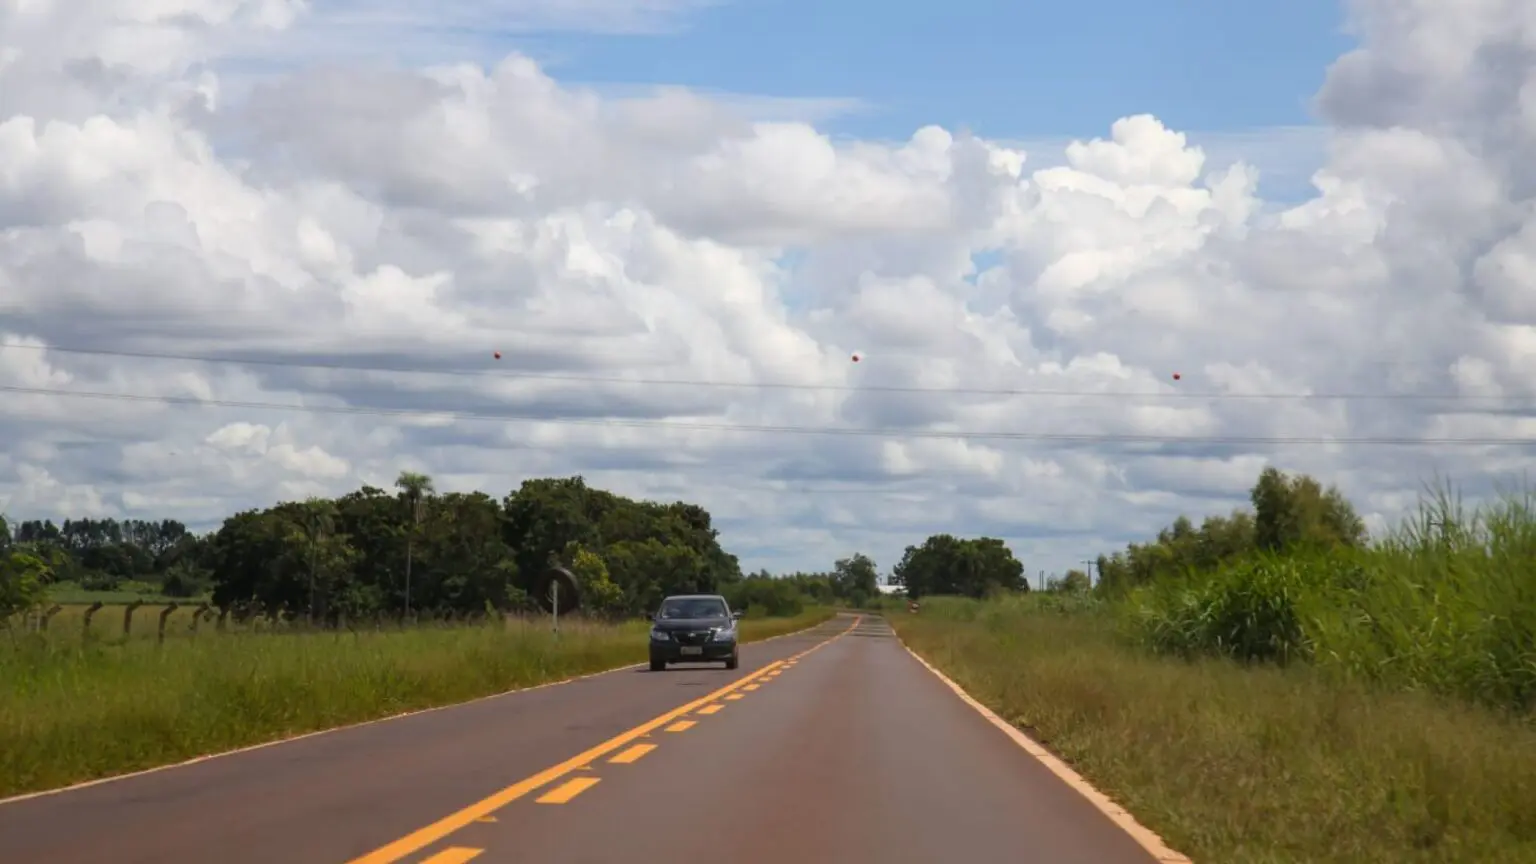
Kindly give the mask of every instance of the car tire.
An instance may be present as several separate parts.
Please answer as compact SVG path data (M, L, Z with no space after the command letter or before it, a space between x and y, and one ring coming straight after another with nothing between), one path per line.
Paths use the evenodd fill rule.
M665 660L651 659L649 663L649 667L650 671L655 672L665 671L666 665Z
M736 670L739 666L739 657L733 654L732 656L725 661L725 668L728 670Z

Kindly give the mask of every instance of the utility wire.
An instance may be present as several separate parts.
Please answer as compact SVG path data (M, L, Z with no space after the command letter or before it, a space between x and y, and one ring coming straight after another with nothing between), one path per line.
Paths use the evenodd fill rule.
M672 430L924 439L1003 440L1071 443L1289 445L1448 446L1486 447L1491 446L1532 447L1536 439L1488 437L1440 437L1430 438L1383 436L1343 437L1313 436L1182 436L1141 434L981 431L741 424L643 419L545 417L526 413L331 406L199 398L168 395L134 394L1 385L0 392L40 396L171 405L284 411L315 414L540 423L561 425Z
M843 385L610 376L475 368L442 369L403 365L388 366L363 363L302 361L272 358L240 357L0 342L0 350L19 350L126 359L141 359L303 370L430 375L580 383L826 392L1000 396L1156 400L1401 401L1536 405L1536 397L1374 392L1272 393L1242 393L1172 389L1160 391L1106 391L1017 388L933 387L882 385Z

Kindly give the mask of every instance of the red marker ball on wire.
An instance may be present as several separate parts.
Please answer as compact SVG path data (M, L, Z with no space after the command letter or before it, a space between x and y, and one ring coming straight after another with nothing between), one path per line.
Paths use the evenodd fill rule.
M501 352L497 351L493 353L493 357L498 360L502 358Z
M852 362L856 363L860 362L861 358L859 354L855 353L851 355Z
M1172 374L1172 378L1175 382L1181 380L1181 373L1176 372Z

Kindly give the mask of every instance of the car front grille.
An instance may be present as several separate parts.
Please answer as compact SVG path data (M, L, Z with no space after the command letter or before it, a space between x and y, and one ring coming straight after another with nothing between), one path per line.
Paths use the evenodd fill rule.
M674 633L673 637L679 644L688 645L702 645L706 643L709 637L708 631L700 632L692 632L680 631Z

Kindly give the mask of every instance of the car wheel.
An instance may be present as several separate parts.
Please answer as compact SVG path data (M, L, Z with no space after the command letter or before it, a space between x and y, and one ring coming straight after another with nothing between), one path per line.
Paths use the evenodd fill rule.
M739 666L739 656L733 655L725 661L725 668L728 670L736 670Z
M665 671L666 666L665 661L655 659L651 659L649 665L650 671L655 672Z

